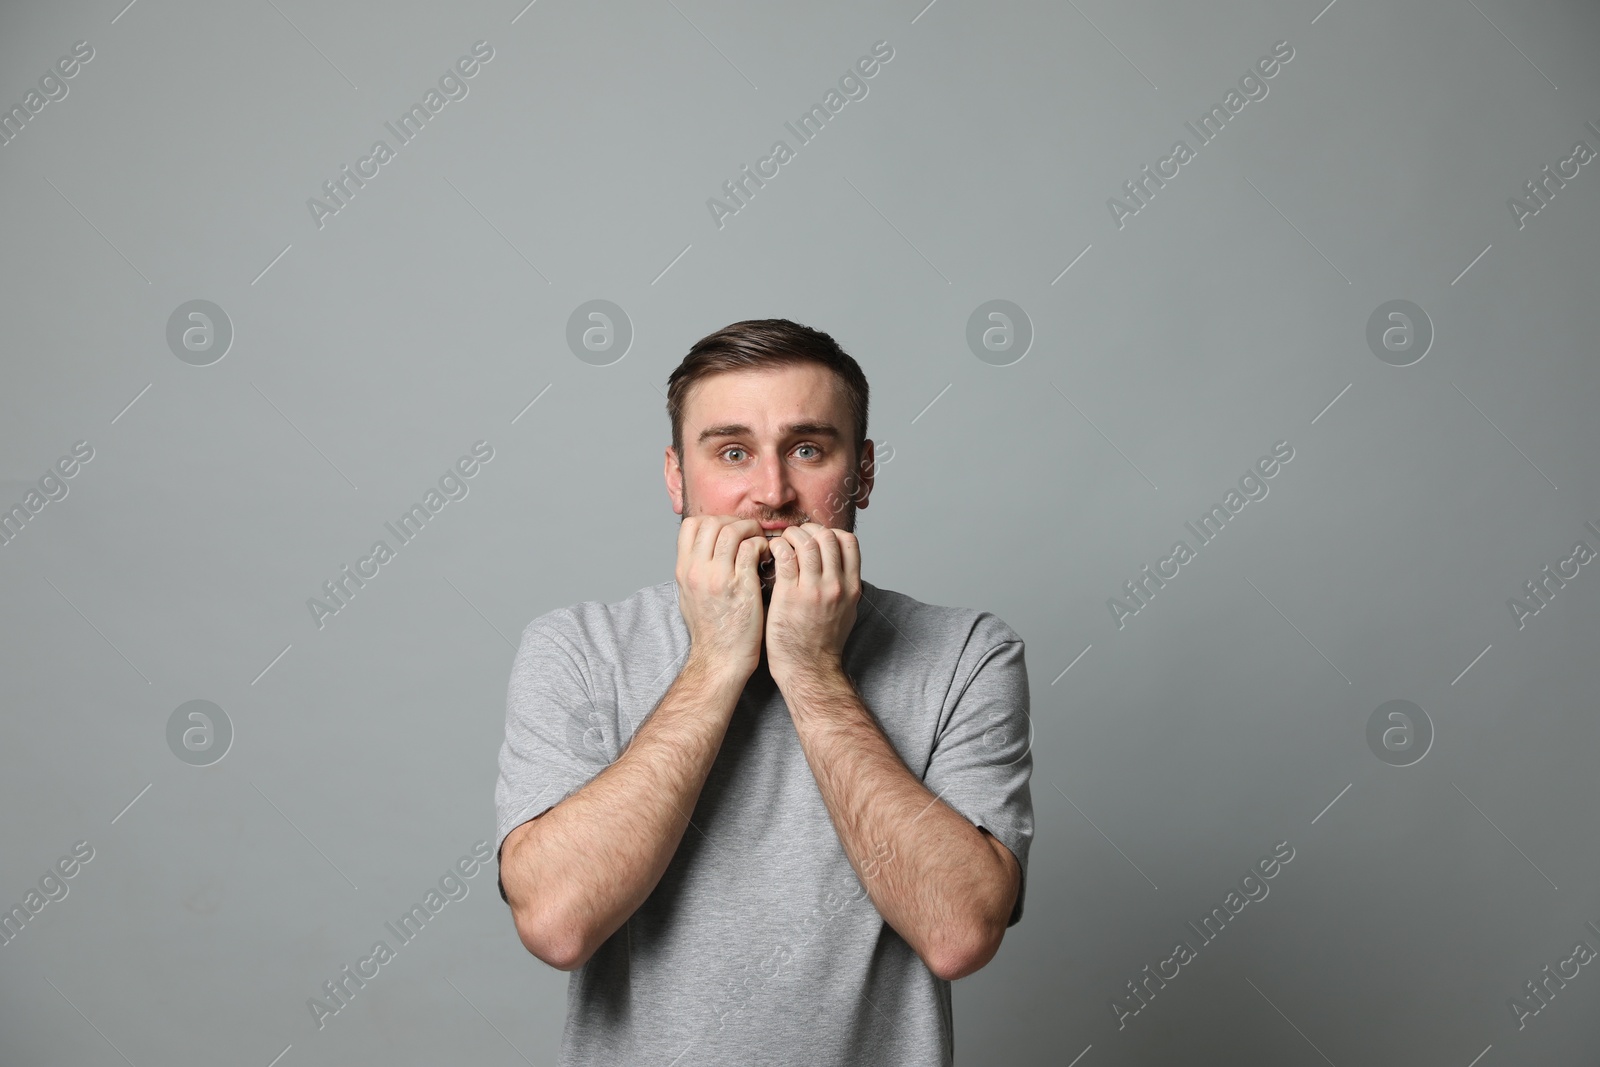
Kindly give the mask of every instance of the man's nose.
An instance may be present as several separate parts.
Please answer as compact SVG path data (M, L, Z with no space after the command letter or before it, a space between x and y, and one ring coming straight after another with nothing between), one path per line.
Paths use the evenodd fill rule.
M770 456L758 459L751 487L752 496L758 502L774 510L780 509L795 497L786 467L780 458Z

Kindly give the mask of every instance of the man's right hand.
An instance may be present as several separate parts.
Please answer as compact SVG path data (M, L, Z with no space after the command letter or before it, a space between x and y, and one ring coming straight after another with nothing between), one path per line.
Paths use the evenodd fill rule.
M735 674L742 680L748 678L759 665L765 623L761 584L756 565L771 550L758 520L724 515L700 515L684 518L680 525L676 570L680 609L691 638L691 656L713 672Z

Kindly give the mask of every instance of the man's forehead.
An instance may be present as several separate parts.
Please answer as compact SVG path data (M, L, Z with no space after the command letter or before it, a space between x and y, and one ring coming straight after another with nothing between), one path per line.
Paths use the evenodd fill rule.
M847 433L848 416L834 375L824 367L802 366L720 373L697 382L686 400L684 418L685 439L702 440L720 430L739 435L773 431L779 436L830 431L841 436ZM809 372L785 375L777 371Z

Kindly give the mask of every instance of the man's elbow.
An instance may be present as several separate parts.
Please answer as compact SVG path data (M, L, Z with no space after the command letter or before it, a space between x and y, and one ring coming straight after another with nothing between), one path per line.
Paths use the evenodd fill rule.
M956 981L978 971L989 963L997 953L1003 938L1006 926L985 921L974 925L974 931L964 944L957 946L929 962L929 967L936 977L946 981Z
M593 948L586 945L583 938L574 934L569 924L543 916L529 914L531 909L514 910L514 921L519 938L526 950L548 965L562 971L574 971L583 965L593 953Z
M593 954L592 950L563 948L557 947L542 952L534 951L535 955L547 964L558 970L565 972L572 972L583 966Z
M972 974L988 964L998 952L1009 923L1020 888L1016 870L1008 870L1002 877L1001 886L968 919L962 936L950 939L939 951L932 954L930 969L936 976L947 981L954 981Z
M563 971L574 971L585 963L597 946L588 943L583 931L568 919L568 909L563 908L553 886L544 883L525 861L525 850L532 847L536 824L540 815L516 828L507 836L502 850L501 881L519 939L526 950L548 965Z

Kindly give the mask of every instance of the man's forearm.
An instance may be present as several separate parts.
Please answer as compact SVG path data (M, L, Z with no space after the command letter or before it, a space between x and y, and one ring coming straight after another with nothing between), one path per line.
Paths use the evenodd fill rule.
M502 854L502 879L521 940L542 960L565 971L577 968L638 909L659 881L679 845L745 682L691 658L616 761L539 818L514 829Z
M784 690L805 754L846 854L881 915L940 977L957 977L987 962L984 946L996 945L1011 911L1009 872L978 828L931 793L907 768L842 671L828 670L788 679Z

